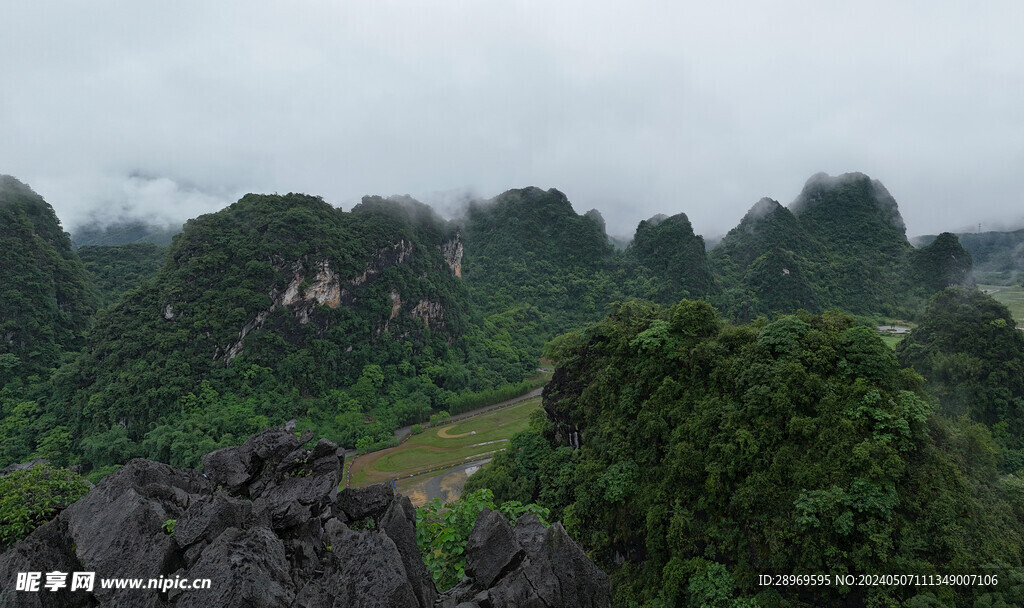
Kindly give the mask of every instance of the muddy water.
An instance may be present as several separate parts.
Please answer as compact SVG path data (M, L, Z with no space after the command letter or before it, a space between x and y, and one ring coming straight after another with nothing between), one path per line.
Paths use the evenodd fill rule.
M440 498L443 503L457 499L461 494L462 489L467 479L473 474L480 470L481 466L490 460L489 458L458 466L433 477L426 476L398 481L399 492L408 496L413 505L418 507L435 498Z

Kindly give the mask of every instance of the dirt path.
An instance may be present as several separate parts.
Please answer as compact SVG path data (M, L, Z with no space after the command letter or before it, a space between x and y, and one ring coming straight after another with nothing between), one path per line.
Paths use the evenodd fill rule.
M473 416L484 413L488 411L510 405L536 397L541 396L544 387L540 387L520 396L459 414L452 416L447 422L448 427L454 423ZM400 440L409 433L412 425L398 428L394 433L395 437Z
M442 438L449 439L459 438L475 434L477 431L469 431L464 433L456 434L451 434L447 431L455 425L450 425L439 429L438 428L437 435Z

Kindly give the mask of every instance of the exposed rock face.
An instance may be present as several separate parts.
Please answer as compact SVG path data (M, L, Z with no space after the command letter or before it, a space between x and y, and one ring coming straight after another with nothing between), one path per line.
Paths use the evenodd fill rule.
M313 301L331 308L336 308L340 305L341 291L337 273L332 270L328 260L322 260L317 266L316 271L311 279L307 279L301 269L301 265L296 269L294 277L276 303L283 306L290 306L302 300ZM302 281L307 281L307 286L302 288Z
M424 321L426 325L432 328L443 327L444 323L444 307L440 304L422 298L410 312L411 315Z
M440 598L437 605L443 608L546 608L556 606L568 608L601 608L609 606L609 580L585 555L580 547L569 538L559 522L546 529L535 515L524 515L513 528L500 513L486 510L478 517L466 548L466 576L461 583Z
M321 260L315 264L315 271L310 274L306 272L303 259L295 262L291 265L292 279L283 290L273 289L268 293L271 303L268 308L260 312L240 329L237 339L222 348L217 348L213 359L224 357L229 363L242 352L245 337L253 331L262 328L272 312L281 307L287 308L300 324L310 323L318 304L335 310L342 305L351 305L357 300L353 290L369 282L383 270L392 265L405 263L413 253L413 244L403 239L393 245L376 251L362 274L353 278L342 286L341 276L332 269L329 260ZM392 311L390 318L394 318L401 309L401 301L398 292L391 291ZM285 270L284 260L274 259L274 268L279 271ZM163 318L173 320L172 306L167 304Z
M449 266L456 277L462 278L462 261L464 253L464 247L461 239L461 235L456 235L455 238L444 243L440 246L444 260Z
M137 459L105 479L84 497L0 556L0 606L200 607L292 607L315 608L335 606L428 608L434 606L608 606L608 582L558 524L545 529L535 517L523 517L514 529L500 514L485 511L478 520L467 549L467 577L454 589L439 597L416 544L415 511L407 498L395 495L388 485L338 491L343 461L342 452L332 443L322 439L310 450L302 447L309 437L297 438L288 426L258 433L242 445L213 452L202 458L206 474ZM18 572L96 572L93 591L16 591ZM161 580L210 579L210 589L107 589L99 580L113 577Z

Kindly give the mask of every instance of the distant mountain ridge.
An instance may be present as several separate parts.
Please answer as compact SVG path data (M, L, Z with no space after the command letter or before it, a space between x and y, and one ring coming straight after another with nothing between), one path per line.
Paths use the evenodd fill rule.
M979 283L990 283L1006 285L1020 283L1024 276L1024 227L1011 231L991 231L976 233L955 233L962 246L972 255L974 276ZM911 240L918 247L928 245L936 239L938 235L922 235Z
M711 264L727 292L717 303L742 319L774 312L792 312L801 308L818 311L834 307L860 314L906 315L936 290L966 280L963 264L970 268L970 257L962 253L958 258L952 254L960 245L943 240L943 254L914 249L906 237L905 225L895 200L881 183L859 172L834 176L819 173L810 178L799 195L788 208L770 199L761 199L709 254Z
M75 249L87 246L117 246L138 243L148 243L161 247L166 247L170 245L174 235L181 233L183 227L151 224L143 220L127 220L104 225L94 222L75 227L71 234L71 241Z
M543 346L554 337L602 319L611 304L638 298L670 305L684 298L707 300L733 320L837 308L863 315L910 317L936 289L968 280L970 257L951 234L918 251L908 243L896 203L881 184L860 173L833 177L814 175L790 207L762 198L710 253L684 213L641 221L625 251L615 248L596 209L579 214L562 191L528 187L470 204L465 217L447 222L413 198L368 196L347 213L310 194L248 195L223 210L190 220L165 251L147 243L84 247L76 254L48 204L22 184L19 190L40 218L37 237L28 229L4 250L15 257L4 270L34 276L5 298L4 306L41 292L30 285L64 285L79 296L12 308L7 334L22 326L47 328L29 342L46 347L4 358L4 375L47 372L61 362L58 382L37 388L35 422L18 422L19 438L4 459L14 462L33 453L43 441L35 428L57 432L54 441L83 446L83 461L92 467L112 466L133 455L191 467L200 454L293 416L346 447L387 444L396 428L520 383L535 370ZM50 240L60 246L30 259L22 255ZM23 366L25 356L45 352L46 365ZM45 323L24 322L25 314L49 310Z

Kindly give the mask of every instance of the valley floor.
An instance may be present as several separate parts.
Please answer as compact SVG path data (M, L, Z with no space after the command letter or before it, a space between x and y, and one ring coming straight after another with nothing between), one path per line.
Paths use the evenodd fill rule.
M978 285L983 291L1004 305L1009 309L1015 320L1019 329L1024 329L1024 286Z
M418 506L434 498L440 498L444 501L457 498L466 479L495 453L504 450L511 436L528 428L530 414L541 406L540 388L523 396L461 415L441 426L429 428L399 446L356 457L351 461L349 487L357 487L395 480L398 490L409 497Z

